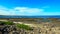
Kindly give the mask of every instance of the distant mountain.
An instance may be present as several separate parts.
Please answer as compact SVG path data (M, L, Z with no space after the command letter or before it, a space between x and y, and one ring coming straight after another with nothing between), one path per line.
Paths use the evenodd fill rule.
M60 18L60 15L56 15L48 16L22 16L10 15L0 15L0 18Z

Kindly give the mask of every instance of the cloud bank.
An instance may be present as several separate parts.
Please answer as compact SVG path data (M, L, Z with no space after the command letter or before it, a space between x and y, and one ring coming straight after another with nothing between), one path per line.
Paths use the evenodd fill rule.
M47 12L43 9L35 8L23 7L19 7L9 8L2 6L0 6L0 15L20 15L25 16L23 15L32 16L45 15L60 15L60 12L51 12L53 11L49 12L50 11ZM45 6L44 8L46 8Z
M23 7L15 7L11 9L7 8L3 6L0 6L0 15L38 15L44 11L43 9L35 8Z

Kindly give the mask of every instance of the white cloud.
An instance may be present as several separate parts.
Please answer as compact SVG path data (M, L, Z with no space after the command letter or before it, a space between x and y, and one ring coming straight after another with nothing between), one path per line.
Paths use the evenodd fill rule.
M13 15L14 13L14 11L5 7L0 6L0 15Z
M60 15L60 12L42 12L44 13L40 14L41 15Z
M3 6L0 6L0 15L35 15L44 11L45 10L37 8L33 8L23 7L16 7L12 9L7 8Z
M33 8L21 7L16 7L15 10L17 10L21 12L21 13L25 12L30 13L41 12L43 11L43 9Z

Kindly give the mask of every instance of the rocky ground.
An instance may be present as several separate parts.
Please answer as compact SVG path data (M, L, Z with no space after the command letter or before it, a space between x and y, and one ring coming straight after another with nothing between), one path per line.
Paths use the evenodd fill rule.
M18 33L23 34L60 34L60 27L58 27L54 24L50 23L43 23L39 24L29 24L30 27L31 25L32 30L28 31L26 30L20 29L20 32Z
M36 24L33 24L29 23L31 24L25 23L24 24L29 26L33 29L32 30L28 30L17 28L16 25L4 26L6 27L3 26L2 28L6 28L2 30L0 30L0 31L4 31L3 33L6 34L60 34L60 27L56 25L58 25L59 24L55 24L46 22L47 23L42 23L38 24L34 23ZM1 34L3 34L1 32L0 33ZM22 24L21 22L20 24ZM1 24L0 26L1 27ZM0 28L0 29L1 29L1 28Z

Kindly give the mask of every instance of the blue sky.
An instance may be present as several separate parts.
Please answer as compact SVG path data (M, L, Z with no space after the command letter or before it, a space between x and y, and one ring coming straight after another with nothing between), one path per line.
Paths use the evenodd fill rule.
M28 16L33 15L60 15L60 0L0 0L0 15L30 15Z

